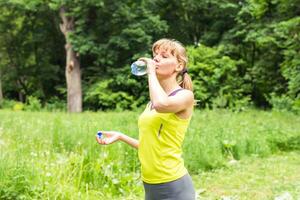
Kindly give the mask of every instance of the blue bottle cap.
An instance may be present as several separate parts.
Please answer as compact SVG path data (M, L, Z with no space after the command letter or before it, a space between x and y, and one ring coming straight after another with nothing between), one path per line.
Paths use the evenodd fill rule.
M101 139L102 137L102 133L103 132L99 131L97 133L98 138Z

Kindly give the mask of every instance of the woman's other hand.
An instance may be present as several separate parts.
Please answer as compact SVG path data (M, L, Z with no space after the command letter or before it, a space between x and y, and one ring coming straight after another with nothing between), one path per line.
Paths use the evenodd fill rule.
M121 136L122 133L115 131L99 131L102 133L102 137L100 139L96 134L96 140L99 144L104 145L112 144L113 143L119 140Z

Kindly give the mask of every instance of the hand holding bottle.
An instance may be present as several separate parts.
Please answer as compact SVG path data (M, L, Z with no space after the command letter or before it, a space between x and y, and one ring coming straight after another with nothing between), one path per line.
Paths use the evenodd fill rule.
M143 57L138 60L141 61L142 61L146 63L147 67L147 73L149 74L156 73L156 67L157 69L156 62L152 59L144 57Z
M133 63L132 62L131 69L131 73L137 76L142 76L148 73L150 73L155 72L156 68L155 63L152 59L143 57Z
M96 136L96 140L99 144L104 145L112 144L113 143L119 140L122 133L115 131L98 131Z
M138 60L139 61L135 61L133 64L132 62L131 69L131 73L137 76L142 76L146 74L147 72L147 66L145 62Z

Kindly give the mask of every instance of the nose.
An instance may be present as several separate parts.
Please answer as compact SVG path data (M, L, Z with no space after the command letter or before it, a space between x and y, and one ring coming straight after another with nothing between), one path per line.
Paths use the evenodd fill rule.
M159 62L159 55L155 55L153 59L155 62Z

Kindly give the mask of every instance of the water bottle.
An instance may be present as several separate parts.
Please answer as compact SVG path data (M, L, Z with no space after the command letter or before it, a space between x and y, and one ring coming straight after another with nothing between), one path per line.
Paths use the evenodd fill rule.
M142 76L146 74L147 72L147 66L145 62L140 60L137 60L139 61L134 61L136 62L132 63L131 68L131 73L137 76Z
M102 132L100 131L97 132L97 137L100 139L102 139Z

